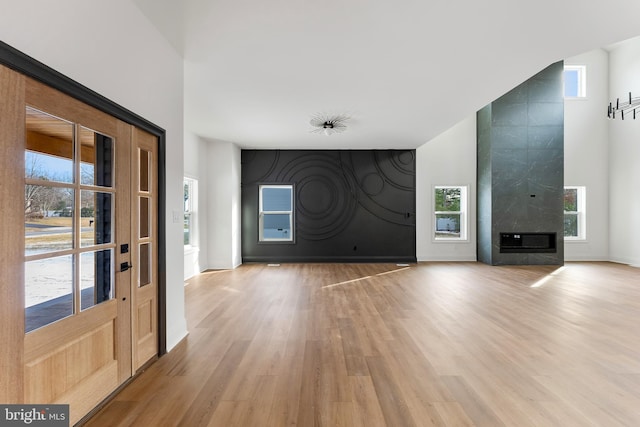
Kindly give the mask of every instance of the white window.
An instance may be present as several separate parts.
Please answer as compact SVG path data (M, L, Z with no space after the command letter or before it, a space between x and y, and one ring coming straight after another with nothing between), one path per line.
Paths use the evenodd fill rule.
M467 240L467 186L436 186L434 190L434 239L439 241L442 240Z
M183 181L184 193L184 205L183 209L184 213L184 246L195 246L195 214L197 206L197 180L185 177Z
M259 190L259 241L264 242L292 242L294 233L293 226L293 185L260 185Z
M586 97L586 67L581 65L564 65L564 98L582 98Z
M582 240L586 239L586 222L585 213L586 199L585 195L586 191L585 187L581 186L566 186L564 189L564 236L565 240Z

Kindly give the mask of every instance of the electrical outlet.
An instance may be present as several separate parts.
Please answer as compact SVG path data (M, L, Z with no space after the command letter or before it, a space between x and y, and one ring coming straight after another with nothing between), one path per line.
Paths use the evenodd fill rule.
M175 211L174 209L173 214L173 221L174 223L178 223L180 222L180 218L181 216L179 211Z

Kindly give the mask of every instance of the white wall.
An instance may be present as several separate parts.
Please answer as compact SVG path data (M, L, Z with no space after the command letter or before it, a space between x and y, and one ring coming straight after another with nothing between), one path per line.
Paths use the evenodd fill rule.
M40 1L27 2L9 1L2 2L0 17L0 40L29 55L163 128L167 131L167 195L167 260L159 260L167 266L167 346L170 350L187 332L184 311L182 221L172 222L172 213L182 211L183 137L183 61L178 54L129 0L114 0L106 2L89 2L82 0L66 0L62 2Z
M608 122L604 110L608 102L608 53L601 48L581 55L566 59L564 65L586 65L586 98L570 99L565 100L565 122L564 147L565 151L564 180L566 186L586 186L586 240L582 241L565 240L565 261L600 261L609 259L609 201Z
M416 235L416 249L418 261L476 261L476 118L475 114L423 145L416 150L416 204L417 212ZM433 188L438 185L468 186L468 240L464 242L437 242L433 240Z
M208 229L205 239L208 245L208 257L207 268L214 269L234 269L242 263L241 250L241 186L241 149L233 143L218 141L209 141L208 147L207 164L208 175L207 186L207 215Z
M207 189L208 183L208 142L196 135L185 131L184 144L184 176L197 181L197 187L194 211L192 215L192 247L185 247L184 254L184 279L186 280L203 271L207 268L208 260L208 223L207 219L208 211L208 193Z
M609 121L610 161L610 178L609 195L610 217L610 260L640 266L640 222L638 221L640 209L640 120L617 119ZM636 38L617 45L609 54L610 98L627 98L630 91L634 97L640 96L640 38Z
M476 128L474 115L417 149L417 256L419 261L460 260L476 260ZM609 124L602 110L608 102L608 53L599 49L565 60L565 64L587 65L587 100L566 100L565 105L565 185L578 185L587 187L587 241L565 242L565 261L609 260ZM469 185L470 194L469 231L470 240L466 243L454 243L434 242L431 236L433 228L432 209L432 194L434 185ZM612 159L616 166L612 168L613 174L627 176L633 169L634 163L621 152L620 159ZM626 224L631 221L622 214L617 214L619 222L623 222L617 237L618 246L631 244L625 234L629 228ZM617 165L620 160L629 163L623 174ZM626 256L618 256L615 260L625 262ZM627 253L631 249L625 248L622 252ZM458 159L454 163L448 159ZM637 91L640 96L640 86Z

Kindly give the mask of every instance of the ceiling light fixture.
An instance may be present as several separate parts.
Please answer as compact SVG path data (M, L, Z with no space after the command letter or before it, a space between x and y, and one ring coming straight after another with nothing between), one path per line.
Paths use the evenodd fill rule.
M628 102L623 101L621 105L620 98L616 99L615 105L610 102L608 106L608 112L607 116L611 119L615 119L617 114L623 121L625 118L625 112L628 118L630 112L634 120L636 119L636 110L640 108L640 97L633 98L631 92L629 92L628 97Z
M330 135L334 133L340 133L345 131L347 127L345 122L349 120L349 117L344 115L329 115L322 113L312 116L310 123L313 128L310 132L315 133L323 133L326 135Z

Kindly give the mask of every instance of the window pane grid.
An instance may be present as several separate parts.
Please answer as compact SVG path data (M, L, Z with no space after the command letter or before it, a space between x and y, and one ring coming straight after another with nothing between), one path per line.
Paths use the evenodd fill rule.
M462 241L466 240L466 202L467 192L465 186L437 186L434 188L433 235L434 240L451 241L459 240Z
M585 213L585 187L577 186L568 186L564 188L564 237L568 240L586 240Z
M190 246L197 245L197 237L195 227L196 227L197 203L197 180L195 179L184 177L183 180L183 242L184 246Z
M288 242L293 241L293 185L261 185L259 189L259 241L264 242Z
M29 332L113 298L114 269L113 258L115 244L113 240L115 203L113 138L73 123L27 107L26 114L25 179L25 332Z

